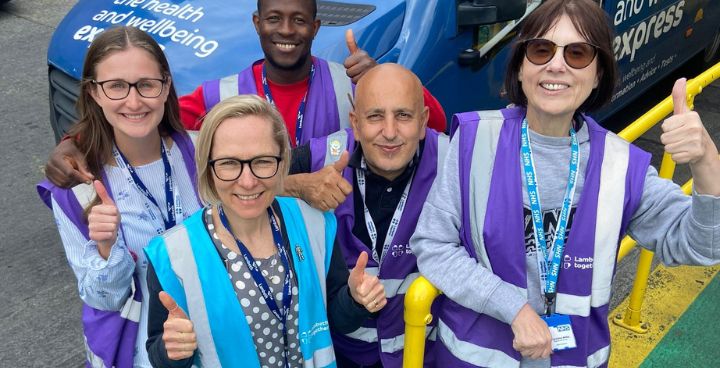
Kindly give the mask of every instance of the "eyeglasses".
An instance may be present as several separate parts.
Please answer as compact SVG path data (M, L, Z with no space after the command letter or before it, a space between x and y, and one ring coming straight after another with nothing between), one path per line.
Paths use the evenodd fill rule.
M596 56L598 47L592 44L585 42L576 42L561 46L556 44L552 41L538 38L524 41L525 49L525 55L528 61L536 65L543 65L548 63L554 56L558 48L563 48L563 56L567 65L575 69L582 69L590 65Z
M92 80L92 83L100 86L106 96L112 100L120 100L126 98L129 94L131 87L134 87L140 96L147 98L157 98L163 91L166 80L162 79L143 78L134 83L130 83L120 79L100 81Z
M224 181L233 181L238 179L241 175L245 164L249 166L251 172L257 179L269 179L277 174L281 157L277 156L259 156L248 160L241 160L233 158L221 158L208 161L214 172L217 178Z

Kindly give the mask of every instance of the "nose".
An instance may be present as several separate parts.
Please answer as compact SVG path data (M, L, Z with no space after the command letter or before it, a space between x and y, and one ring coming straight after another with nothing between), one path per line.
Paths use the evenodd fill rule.
M566 67L567 67L566 63L564 59L564 47L557 47L555 53L552 58L547 65L548 70L555 71L565 71Z
M280 25L277 32L283 36L288 36L294 33L294 28L293 23L291 19L284 19L284 20L280 22Z
M142 105L142 98L139 94L136 88L137 87L131 87L128 95L125 99L125 104L128 108L133 109L140 108Z
M243 163L242 170L240 176L236 180L239 186L246 188L253 188L257 183L258 179L252 174L249 163Z
M394 116L391 113L385 120L383 124L382 134L385 139L389 141L394 140L397 136L398 131L397 126L397 122Z

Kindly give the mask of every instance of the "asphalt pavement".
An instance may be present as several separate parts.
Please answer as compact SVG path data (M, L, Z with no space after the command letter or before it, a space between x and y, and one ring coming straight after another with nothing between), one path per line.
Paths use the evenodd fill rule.
M80 306L75 279L68 265L50 212L37 197L34 185L43 178L43 166L54 144L49 118L46 53L48 43L54 29L76 0L14 0L0 8L0 167L0 256L0 367L81 367L84 355L83 341L80 325ZM717 82L696 99L696 104L716 142L720 142L720 84ZM616 298L622 298L629 287L632 260L621 265L616 287ZM637 143L657 153L663 148L655 138L643 138ZM687 179L687 170L681 169L681 176Z

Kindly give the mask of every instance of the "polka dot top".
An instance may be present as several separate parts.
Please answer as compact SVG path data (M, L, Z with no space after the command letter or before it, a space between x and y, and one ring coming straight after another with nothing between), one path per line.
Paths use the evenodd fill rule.
M227 266L229 276L251 332L261 367L284 367L286 353L289 367L301 367L303 362L298 335L298 293L297 280L292 269L290 270L292 299L287 319L288 327L287 332L288 342L286 346L282 325L275 315L267 305L241 255L227 248L219 239L212 221L212 209L206 207L204 216L207 229L217 249ZM283 286L285 271L277 252L269 258L255 260L275 298L277 305L282 308Z

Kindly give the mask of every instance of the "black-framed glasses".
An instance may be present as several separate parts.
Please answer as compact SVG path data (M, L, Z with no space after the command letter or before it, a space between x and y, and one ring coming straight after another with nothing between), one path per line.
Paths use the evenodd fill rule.
M562 46L557 44L550 40L539 38L524 41L525 49L525 55L528 61L536 65L543 65L548 63L554 56L558 48L563 48L563 56L567 65L575 69L582 69L591 64L597 54L598 47L592 44L585 42L575 42Z
M124 80L118 79L100 81L92 80L92 83L100 86L106 96L112 100L120 100L126 98L129 94L131 88L134 87L140 96L147 98L156 98L160 96L166 83L166 79L143 78L134 83L130 83Z
M246 163L249 167L251 172L257 179L269 179L277 174L281 157L268 155L255 157L248 160L241 160L234 158L220 158L207 161L211 167L217 178L224 181L236 181L241 175Z

